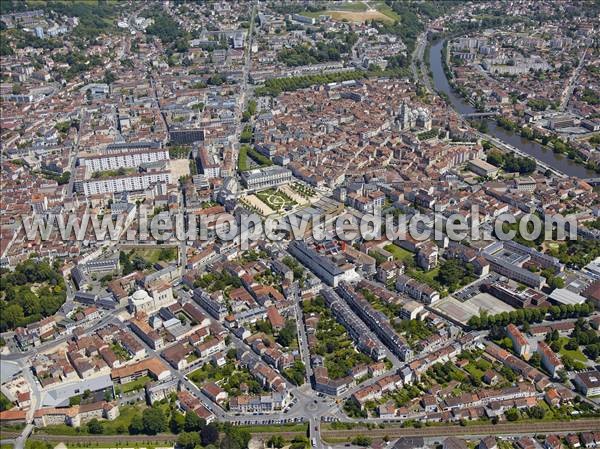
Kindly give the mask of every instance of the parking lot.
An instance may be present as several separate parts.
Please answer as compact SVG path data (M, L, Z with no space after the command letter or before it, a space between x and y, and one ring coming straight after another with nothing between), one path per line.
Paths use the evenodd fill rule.
M452 296L458 300L462 302L470 299L474 297L480 293L480 287L485 283L493 283L499 280L502 276L496 273L492 272L489 275L483 278L476 281L462 289L456 292Z

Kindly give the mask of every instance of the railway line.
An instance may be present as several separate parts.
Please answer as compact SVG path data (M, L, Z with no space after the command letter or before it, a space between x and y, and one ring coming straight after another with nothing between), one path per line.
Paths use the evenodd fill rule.
M362 428L347 430L322 430L323 439L336 439L351 437L359 435L367 435L373 438L382 438L386 436L390 438L395 438L411 436L434 437L469 435L517 435L524 434L557 433L600 431L600 419L583 419L572 421L551 421L493 424L459 426L461 425L436 425L428 427L416 428L389 427L382 429L372 429Z
M477 424L464 426L456 425L436 425L419 428L393 426L371 429L360 427L352 429L322 429L321 434L324 441L337 442L355 437L359 435L367 435L372 438L379 439L386 437L393 439L403 437L419 436L427 438L454 436L516 435L529 435L551 433L560 434L593 431L600 431L600 419L589 418L571 421L550 421L491 424ZM160 434L152 436L144 435L56 435L40 433L34 433L30 438L34 440L53 442L76 443L81 444L93 442L100 443L111 443L123 445L129 442L166 443L176 442L177 436L170 434ZM252 432L253 437L269 438L274 435L278 435L288 440L301 436L307 436L305 431L269 431L265 432ZM3 431L2 438L10 438L11 434Z

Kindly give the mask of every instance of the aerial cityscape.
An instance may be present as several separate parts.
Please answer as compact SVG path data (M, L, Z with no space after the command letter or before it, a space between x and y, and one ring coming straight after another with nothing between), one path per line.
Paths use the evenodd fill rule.
M596 0L249 0L0 0L0 449L107 448L156 449L571 449L600 447L600 2Z

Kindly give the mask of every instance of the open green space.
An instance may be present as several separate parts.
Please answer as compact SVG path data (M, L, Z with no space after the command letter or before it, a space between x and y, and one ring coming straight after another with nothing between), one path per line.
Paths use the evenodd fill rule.
M120 414L114 421L103 420L101 421L103 430L102 434L108 435L127 434L130 425L134 417L142 412L143 409L147 408L145 404L140 403L134 406L128 405L120 407ZM54 435L70 435L89 434L87 427L84 425L78 428L69 426L65 424L60 424L56 425L49 425L39 430L39 432Z
M141 377L131 382L125 384L119 385L119 388L122 393L127 393L132 391L136 391L142 389L147 383L153 380L148 376L141 376Z
M160 248L138 248L127 251L120 250L119 259L124 276L134 271L143 271L150 268L159 261L166 262L170 262L176 260L178 255L178 250L174 247L164 247Z
M135 249L133 252L132 257L138 256L144 259L151 264L154 264L160 261L168 262L176 260L178 253L177 248L167 248L145 249Z
M113 351L118 358L122 361L126 361L131 359L131 356L127 350L118 342L114 342L111 346L112 351Z
M10 400L1 392L0 393L0 411L2 411L10 409L12 406L12 404Z
M120 168L115 170L110 170L95 172L91 175L93 179L106 179L121 176L126 176L134 174L137 170L134 168Z
M239 152L238 157L238 170L241 172L251 170L257 168L269 166L273 165L272 161L268 158L257 151L253 148L248 145L242 145Z
M376 8L375 9L388 17L392 20L396 21L401 19L400 15L397 14L388 4L383 1L381 1L373 4L371 1L370 5Z
M415 254L395 244L388 244L383 248L387 251L391 253L394 257L394 259L402 261L406 265L414 263Z
M260 200L266 204L272 209L277 211L290 208L296 205L297 203L284 193L278 190L274 189L268 189L256 193L256 195Z
M567 356L572 358L573 360L585 363L587 361L587 357L579 349L575 350L570 350L565 348L565 345L571 340L567 337L560 337L559 340L560 349L559 354L562 356Z
M470 361L464 368L470 375L481 380L486 371L492 367L491 363L479 357L476 361Z

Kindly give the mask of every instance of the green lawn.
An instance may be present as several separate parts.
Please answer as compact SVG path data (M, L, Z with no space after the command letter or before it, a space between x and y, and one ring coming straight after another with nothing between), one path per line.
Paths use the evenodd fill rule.
M559 341L561 348L559 352L561 356L566 356L564 355L570 356L573 360L578 361L585 363L587 362L587 357L579 350L568 350L563 347L569 341L569 337L560 337Z
M153 380L148 376L143 376L133 381L125 384L119 385L119 390L120 388L121 393L126 393L144 388L145 384Z
M119 359L123 361L127 361L131 359L132 358L130 354L127 351L120 343L116 342L111 345L111 348L115 354Z
M274 189L268 189L263 191L255 193L260 200L266 204L272 209L276 211L289 207L292 207L298 204L282 192Z
M0 394L0 411L7 410L11 408L13 404L11 402L1 391Z
M132 174L136 172L136 169L132 168L121 168L117 170L110 170L106 171L94 172L92 176L93 179L104 179L121 176L127 176Z
M137 255L144 259L152 265L160 261L169 261L177 259L177 248L158 248L156 249L135 249L130 257L131 258Z
M103 427L103 434L107 435L128 434L128 428L133 418L136 414L141 414L146 405L144 404L137 404L133 406L120 406L120 415L114 421L101 420ZM65 424L60 424L56 425L47 426L39 430L39 432L55 435L69 435L88 434L86 425L77 428L72 427ZM127 446L131 448L135 446Z
M440 284L436 279L440 269L441 268L437 267L429 271L424 271L420 269L411 269L407 270L406 274L411 277L422 283L426 284L432 288L439 291L441 297L445 297L447 293L446 291Z
M367 6L362 2L354 2L350 3L330 3L330 8L317 11L304 11L299 14L308 17L317 18L322 15L329 15L331 11L363 12L367 10ZM384 11L379 11L383 13L387 15Z
M384 247L384 249L392 254L396 260L400 260L406 263L408 261L414 261L414 257L415 255L411 252L395 244L389 244Z
M352 11L357 12L366 11L367 7L364 2L353 1L353 2L338 3L334 3L331 9L334 10Z
M464 368L469 374L475 378L481 380L484 374L484 371L478 367L475 363L471 361L469 364L464 367Z
M429 281L429 283L437 283L436 279L439 273L440 268L438 267L437 267L433 269L422 273L423 278Z
M118 418L113 421L102 421L103 426L105 434L116 434L123 430L123 428L126 434L127 430L133 418L137 414L141 414L146 407L146 404L138 404L131 406L120 406L120 414Z
M383 2L378 2L375 4L371 3L371 6L375 7L375 9L385 15L391 19L395 21L400 20L400 16L386 3L382 1Z

